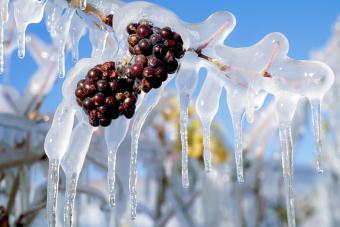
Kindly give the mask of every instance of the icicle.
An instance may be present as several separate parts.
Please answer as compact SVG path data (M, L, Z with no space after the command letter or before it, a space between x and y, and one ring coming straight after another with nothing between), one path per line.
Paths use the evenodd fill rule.
M34 0L18 0L14 2L14 16L16 23L17 28L18 44L18 57L20 58L24 58L25 54L25 34L27 26L31 23L39 23L41 20L43 16L44 8L47 0L38 1Z
M180 130L182 149L182 184L184 188L189 188L188 165L188 143L187 139L188 113L188 109L190 101L190 98L196 87L198 78L198 74L199 66L197 62L197 56L192 53L188 53L183 57L181 66L177 75L176 82L176 86L179 94L180 102Z
M56 45L58 49L58 74L60 78L64 77L65 73L65 52L66 42L69 34L71 22L75 11L75 9L71 7L67 7L62 15L58 15L59 17L57 22L56 20L55 31L55 35L53 36L54 42ZM54 33L53 31L52 34Z
M131 218L134 219L136 218L137 206L137 189L136 191L137 183L137 162L138 146L138 142L141 130L144 123L146 119L149 114L158 103L164 88L168 82L168 80L161 88L153 90L147 94L145 96L138 111L135 115L131 133L131 148L130 169L129 184L130 192L131 214Z
M65 74L65 46L60 45L58 48L58 74L60 78L63 78Z
M295 213L294 196L293 179L294 181L293 172L294 171L293 164L293 147L291 131L291 124L296 108L299 98L289 93L284 93L278 100L276 106L276 113L278 117L279 121L279 132L281 148L282 162L284 182L286 195L287 208L288 226L291 227L295 227Z
M182 149L182 184L184 188L188 188L189 186L188 165L188 137L187 133L188 121L188 109L190 100L190 96L187 94L181 94L180 97L180 130Z
M85 10L87 5L87 1L85 0L79 0L79 7L81 10Z
M51 33L51 36L54 36L55 34L55 28L53 28L55 24L56 11L56 7L53 7L52 10L52 12L48 12L47 14L46 23L47 31Z
M9 0L1 0L0 2L0 6L1 20L4 24L5 23L8 21L8 4Z
M255 99L256 95L254 90L254 86L252 82L251 82L248 84L249 86L247 90L246 110L246 118L248 122L249 123L253 123L254 121L255 103Z
M110 207L114 207L115 205L115 186L116 168L116 154L118 149L116 148L112 149L111 148L108 152L108 198Z
M84 120L80 118L80 121L77 125L73 130L68 148L62 160L61 164L63 171L64 171L68 181L65 196L64 221L65 226L70 227L72 223L73 206L77 181L85 160L86 155L89 147L92 135L95 129L86 122L81 122Z
M234 135L235 157L236 165L237 179L239 183L244 183L243 163L243 141L242 136L242 119L244 115L244 113L241 113L237 114L237 113L232 116L232 118L234 131Z
M96 27L89 29L89 36L92 48L92 51L91 56L94 58L101 58L103 54L105 47L108 34L106 31L102 31Z
M129 126L129 122L131 121L125 118L121 118L112 122L110 126L106 128L105 129L105 138L107 146L108 152L108 174L107 178L108 182L108 198L109 204L111 208L115 206L115 180L116 154L118 149L120 145L126 136Z
M25 55L25 35L26 27L24 28L18 28L17 34L18 38L18 57L21 59L23 59Z
M222 87L218 81L215 81L212 74L216 74L216 71L212 69L209 69L208 73L204 82L203 86L199 95L196 102L196 111L200 119L203 129L204 158L205 171L210 173L211 169L211 161L210 140L210 130L212 121L216 114L218 110L220 97L222 89Z
M241 91L237 89L234 90L230 89L232 90L228 90L227 98L227 102L229 110L231 115L234 132L234 139L235 159L236 165L237 179L239 183L244 183L243 164L243 150L242 127L242 120L244 115L244 111L247 100L243 100L245 99L244 95Z
M58 187L59 181L59 169L60 163L58 159L49 160L48 181L47 184L48 184L47 189L47 207L48 227L52 227L56 226L56 216Z
M65 198L64 217L64 226L69 227L71 227L73 224L73 219L74 205L76 193L77 184L78 178L78 174L72 174L71 176L67 176L66 179L66 187Z
M70 29L71 42L72 50L72 58L75 63L79 60L79 44L80 40L84 33L84 25L82 21L79 17L80 16L74 16L72 20L72 26Z
M323 170L321 162L322 162L322 153L321 132L321 100L317 99L310 99L310 102L312 114L312 119L314 135L315 139L315 143L317 151L317 170L319 173L323 173Z
M282 161L284 181L286 193L287 208L288 226L291 227L295 227L295 207L294 203L293 172L293 155L292 142L291 127L288 123L288 125L284 124L280 124L279 128L280 140L282 148L280 149L282 149L281 154L282 152Z
M56 219L57 197L58 193L59 173L60 160L66 151L70 138L72 130L74 118L74 111L66 107L64 100L58 107L55 114L51 127L45 139L44 148L47 155L49 159L48 182L47 203L47 211L48 223L49 227L54 227L56 224Z

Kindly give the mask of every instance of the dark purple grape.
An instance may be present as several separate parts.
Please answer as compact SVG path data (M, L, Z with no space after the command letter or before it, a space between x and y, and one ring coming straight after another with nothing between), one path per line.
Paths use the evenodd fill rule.
M176 44L177 43L173 40L169 39L164 41L164 46L169 47L167 48L171 49L175 48Z
M169 27L165 27L161 29L160 33L161 37L165 39L172 38L171 35L172 37L172 32L170 28Z
M100 106L98 105L103 105L105 102L105 97L103 93L99 92L93 97L93 101L95 105Z
M151 50L151 44L149 40L147 39L143 39L139 41L138 45L140 49L141 53L144 53L142 54L146 55L150 54Z
M120 113L122 114L128 109L126 107L123 103L119 105L119 109L118 107Z
M77 88L75 91L75 96L81 100L82 100L86 97L85 93L82 88Z
M174 32L173 33L173 39L176 43L178 45L183 45L183 41L182 38L178 33Z
M97 68L92 68L87 74L87 78L91 80L96 81L100 79L101 79L102 75L103 77L103 72Z
M139 64L136 64L132 65L130 69L131 69L131 74L136 77L139 78L141 78L143 71L144 68L143 65Z
M102 113L103 114L107 113L108 111L108 110L107 106L103 105L102 105L98 107L97 108L98 112Z
M99 120L97 119L89 119L89 124L94 127L98 127L99 125Z
M84 88L84 84L86 80L84 79L80 80L77 84L77 88Z
M100 126L105 127L109 126L111 123L111 119L107 118L101 118L99 121Z
M153 48L153 54L159 58L163 58L166 52L166 47L165 49L164 45L160 44L156 44Z
M148 57L148 66L152 67L156 67L160 65L161 63L159 59L154 55L152 55Z
M133 35L129 35L128 40L129 45L134 46L137 44L138 44L138 42L142 39L136 34L131 34Z
M155 76L159 78L160 78L161 81L163 81L167 80L167 73L164 67L160 66L161 67L157 67L155 70Z
M111 61L110 62L106 62L103 64L102 65L102 70L105 71L110 71L115 70L115 63Z
M141 89L146 93L148 93L151 89L152 88L150 82L148 80L144 79L142 81Z
M127 27L127 32L130 34L135 34L137 31L138 24L134 23L130 23Z
M152 27L153 33L156 34L160 34L161 30L159 27Z
M153 76L154 74L154 69L151 67L148 67L144 68L143 72L143 76L146 78L149 78Z
M178 61L175 59L172 60L167 62L167 65L166 63L168 73L171 74L175 73L178 68L179 64L178 66Z
M106 106L111 107L115 105L116 103L116 101L114 97L112 96L108 96L107 98L106 96L105 105L108 105Z
M85 98L82 103L83 108L88 109L86 110L91 110L95 107L94 103L90 97L86 98Z
M135 109L128 109L128 110L124 112L124 116L128 119L131 119L133 116L135 112Z
M90 96L94 94L95 93L97 89L96 87L96 83L90 80L86 80L84 83L84 87L83 90L86 96Z
M162 81L160 79L156 78L152 78L152 81L151 79L150 83L152 87L153 88L157 89L158 88L162 85Z
M138 64L142 65L143 67L147 65L147 57L146 59L145 55L139 54L141 55L137 55L135 58L135 63Z
M168 51L165 56L164 58L164 62L166 63L171 61L175 58L174 53L173 51Z
M97 87L99 91L104 92L108 90L109 86L108 81L106 80L102 80L104 79L100 80L97 82Z
M152 34L149 39L150 39L150 40L153 46L154 45L155 45L162 42L162 38L160 34Z
M119 85L117 80L113 80L109 82L109 86L110 86L112 92L116 92L119 88Z
M124 75L129 78L133 78L134 76L131 71L131 67L127 67L124 72Z
M137 55L142 54L142 53L141 49L139 45L135 45L134 48L133 53L134 51L134 55Z
M109 116L113 119L117 119L120 115L118 107L116 108L110 109L109 112Z
M153 32L150 26L145 24L142 24L137 27L137 32L136 32L139 37L144 38L148 38L152 33Z

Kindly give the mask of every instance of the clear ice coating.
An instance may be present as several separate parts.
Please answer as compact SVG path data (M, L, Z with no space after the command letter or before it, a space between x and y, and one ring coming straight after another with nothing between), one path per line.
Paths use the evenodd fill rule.
M270 33L252 47L234 48L225 45L224 41L236 25L235 17L229 12L218 12L213 14L206 20L198 24L184 23L171 12L156 5L145 2L135 2L124 4L112 3L114 9L113 27L118 46L117 59L125 58L128 52L126 26L130 23L145 19L152 21L157 26L162 27L169 26L182 36L186 50L185 56L181 59L181 66L173 77L176 77L176 86L180 100L180 130L182 146L182 182L184 187L189 187L187 126L188 122L188 107L197 83L199 70L204 67L207 71L207 76L197 101L196 108L203 127L204 137L204 158L206 170L211 170L211 157L209 149L210 126L219 106L219 100L222 89L227 90L227 102L234 128L234 147L238 182L243 182L243 159L242 122L244 115L249 123L256 121L254 113L262 106L267 95L271 94L276 99L276 111L278 116L284 180L287 200L287 210L289 227L295 226L293 178L293 143L291 133L291 123L299 99L308 98L311 104L314 131L319 165L321 161L322 147L320 138L321 106L322 99L333 83L334 75L328 66L320 62L295 60L288 57L288 41L282 33ZM50 160L48 206L49 225L54 227L59 164L61 164L67 178L66 201L64 220L66 226L72 225L72 217L77 180L83 164L94 129L84 119L84 114L75 102L73 95L77 81L84 77L89 69L103 60L93 58L80 60L69 72L63 86L63 100L56 111L52 126L45 140L45 150ZM146 118L160 98L164 86L160 89L153 90L140 101L133 120L131 132L132 137L129 181L132 219L136 216L137 197L136 193L138 141L141 129ZM129 120L118 120L104 131L108 149L108 188L110 205L114 206L115 163L117 149L128 131ZM48 24L59 52L59 71L63 74L63 62L65 45L75 9L56 6L48 18ZM91 39L94 49L93 57L101 58L106 39L103 34L98 33ZM112 127L122 127L124 132L118 135ZM73 130L74 116L78 119ZM80 39L77 35L73 40Z
M47 1L48 0L40 0L42 1L34 0L17 0L13 3L14 7L14 17L16 22L18 41L18 54L19 58L24 58L25 54L25 34L27 26L32 23L39 23L41 20L43 16L44 8Z

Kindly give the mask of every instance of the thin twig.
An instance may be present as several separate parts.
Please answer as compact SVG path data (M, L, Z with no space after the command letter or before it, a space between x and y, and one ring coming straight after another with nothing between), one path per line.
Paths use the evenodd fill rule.
M160 219L159 223L154 226L160 227L164 227L167 223L174 215L176 211L176 210L172 208L172 209L167 212L169 213L167 213ZM184 205L183 209L188 209L192 206L196 199L200 194L200 192L199 191L195 191L190 198Z
M46 202L43 202L39 204L28 210L21 214L15 222L17 225L22 224L23 224L23 220L28 217L32 215L36 215L36 213L40 211L40 210L45 208L46 206Z
M107 18L108 16L103 13L103 12L98 9L93 5L91 3L87 3L86 6L87 7L83 10L82 10L84 13L92 15L98 17L102 22L106 24L107 22ZM78 0L65 0L74 7L76 8L80 8L80 1Z
M16 167L24 165L30 165L38 161L44 160L45 156L44 154L31 154L31 155L22 159L15 160L7 162L0 163L0 170L2 170Z
M20 180L20 173L21 172L17 171L16 175L12 184L12 187L10 192L9 199L7 205L7 213L10 214L13 208L17 192L19 188Z

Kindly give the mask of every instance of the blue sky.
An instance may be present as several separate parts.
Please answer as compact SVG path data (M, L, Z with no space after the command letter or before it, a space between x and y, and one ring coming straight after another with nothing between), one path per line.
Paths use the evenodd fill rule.
M291 57L301 59L307 59L311 50L317 48L322 47L329 37L331 33L331 28L340 11L340 2L337 0L322 1L312 0L297 1L291 0L279 1L259 0L255 1L225 0L160 0L154 0L150 1L156 3L173 11L182 19L189 22L198 22L203 20L215 11L228 11L233 13L237 20L237 24L234 30L226 40L226 44L232 46L237 47L248 46L253 44L270 32L281 32L285 34L290 42L290 49L289 53ZM27 55L23 60L19 60L15 52L11 58L9 83L15 86L21 91L24 89L29 77L36 69L36 65L30 56L26 51ZM55 110L56 106L61 99L61 86L64 79L58 79L55 87L48 97L42 109L45 112L50 112ZM37 34L49 43L50 39L43 23L31 25L28 28L28 33L33 33ZM231 136L230 118L223 99L222 98L221 109L217 116L218 120L225 122ZM88 42L87 37L81 39L80 48L80 57L89 57L91 49ZM308 150L313 149L311 141L312 133L310 132L302 147ZM68 69L73 65L70 54L67 58L66 65Z

